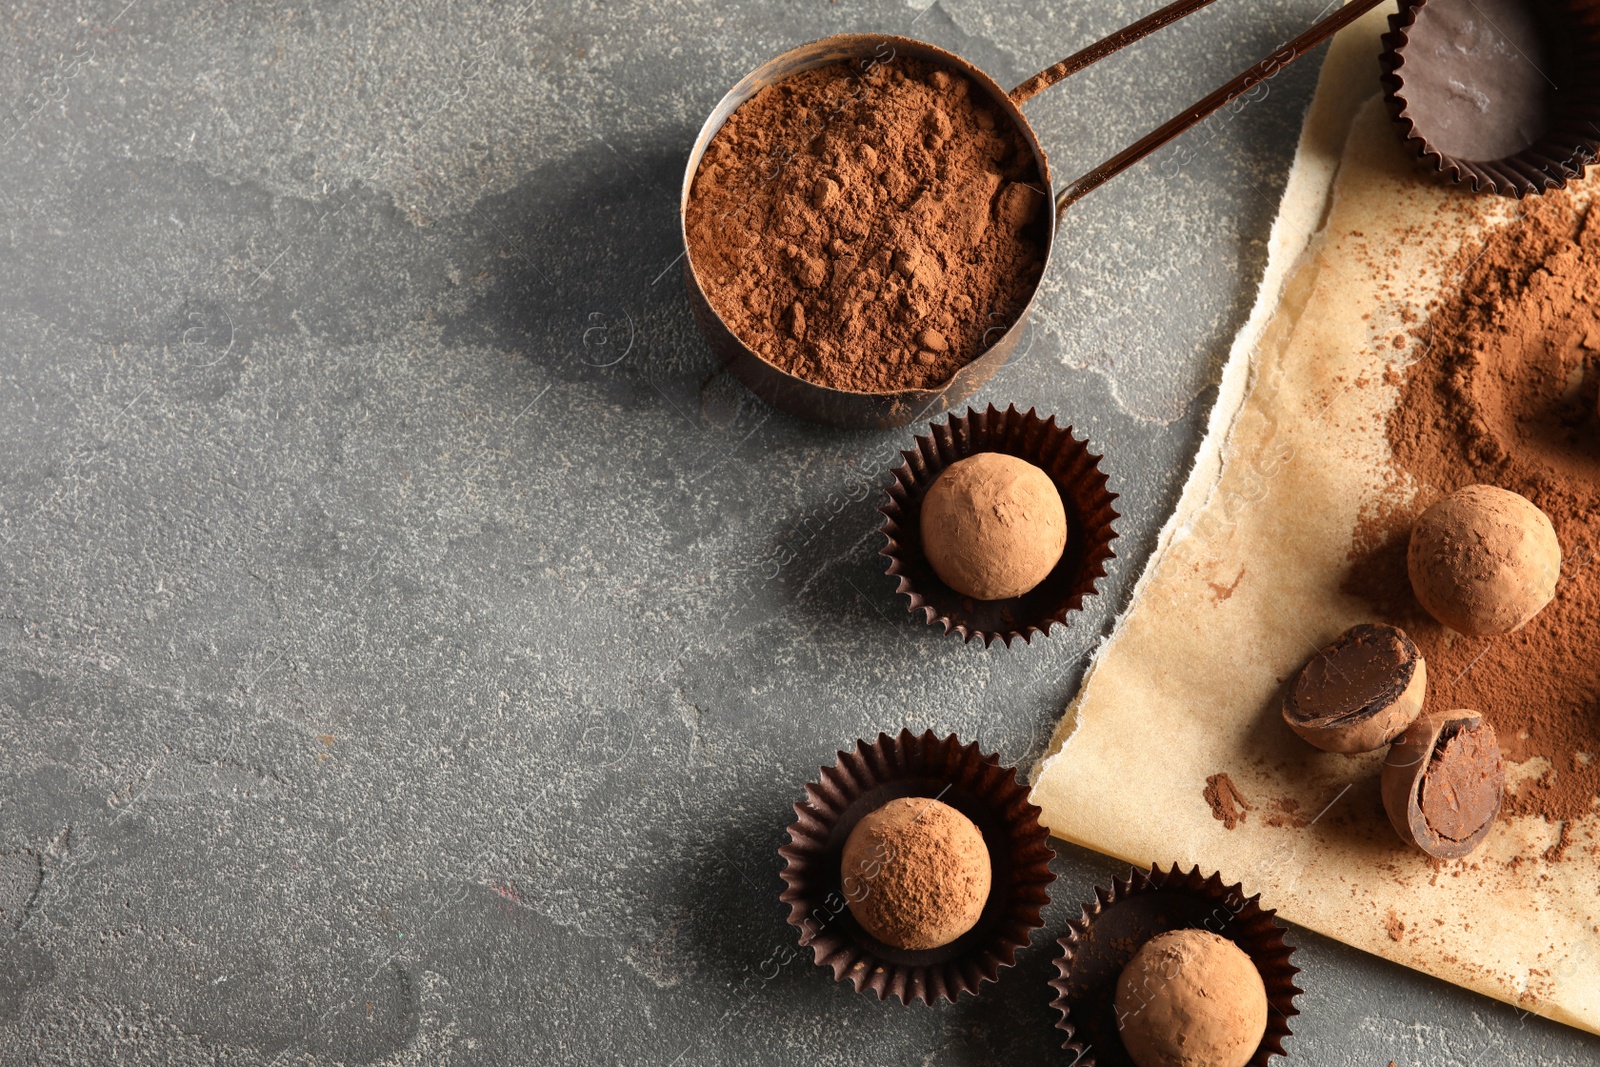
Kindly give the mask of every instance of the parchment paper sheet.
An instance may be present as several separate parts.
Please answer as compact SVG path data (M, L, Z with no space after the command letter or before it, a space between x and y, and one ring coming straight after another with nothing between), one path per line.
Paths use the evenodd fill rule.
M1098 654L1034 776L1033 796L1054 835L1135 863L1197 863L1257 892L1285 918L1362 949L1580 1028L1600 1034L1600 816L1573 827L1565 860L1546 860L1555 829L1538 819L1503 820L1474 857L1436 865L1401 844L1383 816L1377 781L1381 753L1355 758L1318 753L1288 731L1278 714L1283 684L1315 650L1370 611L1339 591L1359 510L1374 498L1391 463L1382 423L1398 395L1383 373L1412 357L1390 342L1448 281L1438 267L1485 225L1466 206L1471 195L1428 180L1405 155L1378 96L1377 59L1383 14L1375 13L1342 34L1328 57L1272 237L1269 265L1255 311L1234 346L1197 465L1128 610ZM1230 832L1201 797L1208 775L1226 772L1257 809ZM1543 766L1510 768L1513 781ZM1509 219L1517 206L1505 201L1494 208Z

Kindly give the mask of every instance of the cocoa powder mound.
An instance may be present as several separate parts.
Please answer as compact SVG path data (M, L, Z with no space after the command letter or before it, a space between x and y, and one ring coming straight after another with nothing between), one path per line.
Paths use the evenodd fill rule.
M1525 216L1492 232L1453 265L1461 281L1439 301L1414 337L1413 364L1405 368L1400 399L1385 427L1397 464L1423 491L1412 501L1399 483L1364 514L1355 532L1347 590L1369 599L1384 618L1408 630L1427 660L1431 686L1426 711L1473 708L1492 721L1507 759L1518 764L1540 756L1549 768L1507 795L1505 811L1563 821L1595 812L1600 783L1600 572L1594 560L1600 535L1600 429L1595 412L1600 385L1600 211L1581 209L1563 192L1527 203ZM1563 565L1554 600L1522 629L1500 637L1468 638L1440 626L1416 601L1406 575L1406 549L1414 518L1438 498L1472 483L1488 483L1523 495L1549 515L1561 544Z
M897 58L887 62L842 62L798 73L762 90L738 108L713 138L697 171L686 213L689 255L712 306L736 336L766 361L815 384L861 392L937 388L1018 320L1041 276L1045 254L1046 186L1025 139L969 79L918 60Z

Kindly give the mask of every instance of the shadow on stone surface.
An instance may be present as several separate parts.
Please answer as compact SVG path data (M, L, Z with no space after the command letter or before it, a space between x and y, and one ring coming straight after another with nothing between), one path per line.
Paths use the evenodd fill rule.
M677 201L691 133L684 131L647 144L612 147L596 144L531 174L510 192L484 198L452 222L483 246L484 287L460 313L446 316L442 324L445 345L491 345L515 351L566 381L606 382L610 398L628 405L675 405L686 419L699 408L697 395L662 392L658 381L688 369L707 379L714 369L713 359L696 332L682 289Z

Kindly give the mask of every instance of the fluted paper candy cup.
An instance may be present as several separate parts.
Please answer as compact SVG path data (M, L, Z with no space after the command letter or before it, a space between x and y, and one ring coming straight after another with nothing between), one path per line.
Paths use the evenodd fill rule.
M816 963L831 969L836 979L884 1000L892 996L903 1002L953 1000L995 980L1042 925L1041 909L1050 901L1045 887L1055 878L1048 865L1054 853L1017 770L953 736L916 735L905 729L897 735L880 734L876 742L859 741L852 752L839 751L836 765L822 768L817 781L807 785L780 853L786 861L782 899L790 908L789 922L800 930L800 944L812 948ZM935 798L967 816L982 834L991 861L991 891L976 925L954 942L929 950L906 950L884 943L866 932L851 914L850 901L871 890L871 873L842 870L844 843L863 816L902 796Z

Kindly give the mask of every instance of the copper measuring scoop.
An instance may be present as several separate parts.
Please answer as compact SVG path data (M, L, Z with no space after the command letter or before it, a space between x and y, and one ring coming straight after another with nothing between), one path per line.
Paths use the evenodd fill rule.
M740 80L719 102L700 131L690 154L680 197L680 232L685 246L685 280L692 311L713 350L752 391L773 406L801 418L847 428L877 428L899 426L940 413L966 400L991 378L1015 350L1038 292L1037 284L1015 323L939 388L870 393L826 387L792 375L764 360L739 339L712 307L688 249L687 210L694 178L711 140L738 107L766 87L803 71L845 60L884 61L884 56L916 58L964 75L1020 133L1033 154L1044 186L1053 186L1044 152L1019 107L1038 93L1128 45L1210 4L1213 0L1179 0L1113 33L1037 74L1007 94L982 71L955 54L915 39L881 34L840 34L806 44L770 59ZM1064 186L1049 203L1044 268L1047 272L1060 216L1070 205L1244 93L1248 92L1385 0L1354 0L1126 149Z

